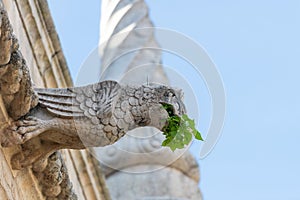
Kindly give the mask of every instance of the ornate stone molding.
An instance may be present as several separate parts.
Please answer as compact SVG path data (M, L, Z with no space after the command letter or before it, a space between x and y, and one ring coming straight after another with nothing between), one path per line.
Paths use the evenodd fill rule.
M1 50L0 61L0 93L2 96L3 102L10 117L15 120L18 119L28 113L30 109L36 106L38 102L36 94L33 90L32 83L27 65L19 49L19 45L17 40L12 33L12 28L9 22L7 12L3 9L0 10L1 16L1 22L0 45Z
M1 119L2 124L1 129L5 128L3 124L7 126L11 125L11 119L18 119L29 112L30 109L37 105L37 98L36 94L33 90L31 79L29 74L29 70L22 55L19 50L19 45L17 40L12 33L12 29L8 17L7 13L2 7L0 16L1 22L0 45L1 58L0 73L1 77L0 82L0 94ZM59 152L56 152L48 158L46 157L39 162L35 163L33 169L35 176L39 179L42 192L48 198L58 197L60 199L76 199L76 196L73 191L64 162L59 156ZM32 148L32 144L30 145L24 145L23 150L29 147ZM3 141L5 136L1 135L0 140ZM25 156L21 152L20 156ZM10 111L7 115L6 110ZM2 94L4 98L2 101Z
M73 187L68 174L67 168L62 158L61 153L57 151L50 155L44 163L42 159L34 164L32 169L40 184L41 190L44 196L48 199L55 199L59 200L60 199L77 200L78 198L74 192Z
M78 151L70 150L70 154L71 152L73 159L74 157L73 163L76 169L78 178L80 179L83 185L82 186L84 189L83 194L84 192L85 199L105 200L109 200L111 199L105 182L105 178L104 174L103 174L98 161L93 157L91 153L92 149L91 149L87 151L86 150L82 150Z
M60 45L47 4L47 0L30 0L12 1L4 0L4 3L9 12L10 17L15 24L17 35L22 38L23 51L28 59L32 74L36 84L40 86L55 87L65 87L73 85ZM69 155L62 159L58 152L48 156L33 164L36 178L43 181L44 174L48 173L54 179L47 179L51 182L46 185L41 181L39 183L41 190L48 199L71 199L66 196L62 197L62 193L69 194L68 196L74 196L71 191L74 191L70 187L70 178L66 172L65 163L66 160L70 169L73 174L75 169L69 160L74 159L74 164L91 166L86 163L80 163L76 157L72 157L68 150L63 150L64 155ZM8 163L11 156L20 150L25 151L29 148L37 149L41 147L41 142L37 139L20 146L16 146L9 148L1 149L0 156L3 151ZM0 113L1 123L0 130L9 125L11 121L6 113L6 106L0 102ZM27 189L26 191L21 190L25 199L43 199L40 195L41 191L33 192ZM78 186L84 180L78 179L75 175L71 179L75 181L76 191L80 199L85 199L82 194L81 190L85 190L84 185ZM54 198L50 191L49 184L57 185L53 189L60 187L62 192L58 196ZM13 181L21 183L19 179L24 176L27 181L31 181L31 176L27 177L24 171L32 171L27 169L19 171L22 176ZM10 199L22 199L18 195L16 191L10 191L8 197ZM5 46L2 42L0 47L4 49L0 51L4 55L12 56L5 50L11 48L4 48ZM62 182L55 181L55 174L64 174ZM61 163L62 167L53 167L53 163ZM3 174L5 170L9 170L9 166L0 170ZM7 182L17 190L17 185ZM91 179L98 179L98 174L93 177L88 177ZM4 63L11 58L4 59L0 58ZM4 186L4 190L8 191L5 185L0 184L1 187ZM95 188L98 189L95 193L99 192L101 188ZM35 197L28 197L31 193ZM6 161L1 160L3 163L2 167ZM1 24L2 20L3 16L1 14ZM100 187L105 187L105 183ZM105 197L103 199L109 199ZM51 197L47 196L46 193Z

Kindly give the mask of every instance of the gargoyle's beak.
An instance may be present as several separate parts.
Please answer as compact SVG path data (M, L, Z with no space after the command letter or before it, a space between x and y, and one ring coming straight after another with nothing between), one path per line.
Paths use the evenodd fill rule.
M183 103L179 103L181 104L178 104L178 108L174 108L174 114L178 116L182 116L182 115L186 114L186 109Z
M181 106L179 110L176 110L175 108L174 114L178 116L182 116L182 115L186 114L186 110L184 105L183 107Z
M163 105L165 104L170 105L172 109L171 113L172 113L171 115L181 116L185 114L186 114L186 110L185 105L181 102L177 102L179 101L174 102L168 101L170 102L165 103L167 102L161 102L159 103Z

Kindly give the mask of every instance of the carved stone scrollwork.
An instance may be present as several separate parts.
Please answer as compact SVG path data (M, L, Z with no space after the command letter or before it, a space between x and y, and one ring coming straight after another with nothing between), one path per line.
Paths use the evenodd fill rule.
M28 113L30 109L36 106L38 102L37 96L33 89L28 67L27 68L26 63L19 49L19 45L17 40L13 34L11 25L10 25L7 13L4 9L0 9L0 71L0 93L2 96L4 104L9 115L13 120L16 120Z
M61 199L76 200L78 199L75 193L74 193L72 184L69 178L66 166L61 156L60 152L57 151L51 155L45 161L41 160L42 161L36 162L33 166L33 171L35 175L39 181L41 189L43 193L47 198L47 200L59 200Z
M0 12L0 44L1 48L0 57L0 66L5 65L9 62L10 58L12 43L12 37L11 33L12 33L10 24L6 12L5 14L5 10L1 9Z

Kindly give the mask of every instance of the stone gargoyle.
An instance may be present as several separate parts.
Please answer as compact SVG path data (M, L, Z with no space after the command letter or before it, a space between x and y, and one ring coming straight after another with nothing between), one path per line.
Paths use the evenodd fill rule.
M0 142L2 147L10 147L16 145L22 145L22 151L12 157L12 167L15 169L21 169L30 165L35 162L47 158L54 152L60 149L83 149L89 147L98 147L112 144L121 138L128 131L141 126L153 126L160 130L166 125L169 116L167 111L162 106L162 104L168 104L172 105L174 114L179 115L185 114L185 109L180 92L167 86L151 84L136 86L121 85L114 81L105 81L83 87L48 89L33 88L28 67L19 50L18 42L12 32L6 12L1 9L0 22L0 99L2 99L10 120L9 126L4 127L0 127Z
M162 106L162 104L169 104L173 106L175 115L181 115L185 113L185 108L178 92L166 86L160 85L143 85L139 87L129 86L120 86L116 81L104 81L95 84L82 87L59 89L35 89L39 98L37 106L32 109L24 117L12 122L10 126L3 130L1 134L5 136L2 140L2 146L6 147L19 144L23 144L33 138L37 137L41 140L43 149L36 151L23 152L24 161L18 160L21 166L26 166L35 161L59 149L67 148L70 149L83 149L87 147L98 147L112 144L122 137L128 131L141 126L153 126L160 130L166 125L166 120L169 116L167 112Z

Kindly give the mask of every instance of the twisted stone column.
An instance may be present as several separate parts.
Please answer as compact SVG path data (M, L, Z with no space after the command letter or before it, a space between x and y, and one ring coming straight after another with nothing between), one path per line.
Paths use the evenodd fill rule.
M149 18L148 13L148 8L143 0L103 0L102 4L100 28L100 38L99 51L101 58L101 69L103 73L102 79L107 79L111 77L122 79L123 82L129 82L135 84L145 83L146 81L153 82L157 82L167 84L168 81L166 76L160 65L161 61L161 52L160 47L155 38L155 34L152 23ZM147 70L147 74L136 74L141 70L137 69L147 65L152 65ZM118 76L119 74L124 75L127 71L131 71L130 77Z

